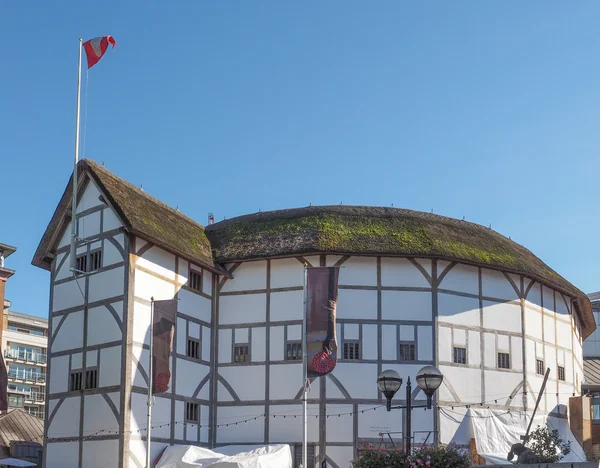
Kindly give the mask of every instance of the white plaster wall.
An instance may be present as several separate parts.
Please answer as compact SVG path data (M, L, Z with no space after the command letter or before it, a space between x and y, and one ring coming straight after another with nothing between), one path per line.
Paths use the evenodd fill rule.
M271 260L271 273L270 284L271 288L303 287L304 279L304 269L302 264L296 259L280 259L280 260Z
M103 227L105 232L116 229L122 227L122 224L115 213L114 213L112 209L108 208L104 210L103 217L104 215L103 223Z
M68 391L69 373L69 356L62 356L51 358L51 364L52 372L47 376L49 377L50 393L56 393Z
M479 288L478 269L475 267L465 265L457 264L445 276L439 286L439 288L444 289L478 295L479 293ZM448 264L448 262L440 261L438 264L438 277L442 273Z
M264 322L266 318L266 294L248 294L246 295L222 296L219 299L219 324L226 324L249 323L260 322Z
M179 289L178 294L178 312L182 313L186 315L211 324L211 301L203 296L187 290Z
M501 299L506 301L519 300L519 296L512 285L506 277L504 273L498 271L486 269L482 269L482 295L486 297ZM508 274L517 288L518 290L520 287L520 279L517 275Z
M84 315L83 311L70 312L65 319L61 327L55 335L52 345L52 352L56 352L66 350L68 349L81 348L83 344L83 321ZM59 320L56 316L53 320L59 321Z
M173 284L142 271L135 269L134 290L134 296L150 301L153 296L155 300L166 300L173 299L175 290Z
M137 301L134 301L133 306L133 331L132 336L134 342L139 343L149 344L149 332L150 322L151 306Z
M202 358L208 361L210 360L211 342L211 329L203 326L201 329L202 336L201 341L202 339Z
M353 430L352 415L340 415L344 413L353 413L353 405L334 405L328 404L326 408L327 414L331 416L327 418L326 437L327 443L344 442L353 442ZM332 449L329 447L328 452Z
M526 335L536 338L541 340L543 336L542 318L542 314L539 312L530 308L525 308L525 325Z
M227 381L242 401L257 400L264 400L265 392L264 384L265 380L265 366L261 365L251 365L253 366L239 365L241 366L220 367L218 371L219 375Z
M265 406L239 406L235 407L217 407L217 425L233 423L228 427L219 427L217 430L217 443L221 444L232 443L239 443L264 442L264 417L261 416L265 413ZM245 423L235 425L236 422L241 421L247 419L251 420ZM254 416L256 420L252 419Z
M122 338L121 330L117 322L106 306L100 306L88 310L88 317L87 342L89 346L116 341ZM110 304L115 310L120 319L122 317L123 301Z
M99 441L86 441L83 443L82 466L92 468L96 468L115 467L119 466L119 462L118 458L119 452L119 440L101 440Z
M377 376L377 364L338 362L333 374L346 389L352 398L359 399L363 398L376 399L378 391L376 386ZM362 378L356 379L357 374Z
M483 324L484 328L518 333L522 333L521 320L521 308L520 304L490 302L488 301L483 301Z
M368 360L376 360L378 356L377 337L377 325L372 325L364 324L362 328L363 332L363 353L362 358Z
M485 402L491 403L495 403L494 399L497 399L498 404L503 404L511 393L523 380L523 375L519 373L515 373L489 370L484 370L485 388ZM516 398L518 404L520 401L520 393Z
M338 303L336 312L339 319L377 318L377 291L373 290L361 290L339 289L338 294Z
M80 408L80 398L78 395L73 397L65 398L61 406L56 411L52 422L47 430L48 437L52 438L57 437L73 437L78 435Z
M392 434L392 439L400 441L402 436L399 434L403 429L402 421L404 420L404 410L394 410L389 412L385 411L385 407L381 407L373 410L374 405L358 405L358 438L380 439L379 432L397 432L397 434Z
M351 257L344 263L340 269L339 280L339 285L352 285L373 286L377 286L377 265L376 258L370 257Z
M177 394L191 397L202 380L205 378L209 371L209 367L203 364L197 363L182 359L178 359L177 363L176 384ZM209 381L204 385L209 386Z
M232 362L232 329L222 329L217 333L219 334L218 347L218 363L225 363Z
M78 282L83 291L84 285L83 280L78 280L76 281L71 281L59 284L54 286L53 301L53 312L57 312L66 309L83 305L83 296L77 284Z
M252 330L251 355L251 360L254 362L264 362L266 359L266 328L262 327L254 327Z
M102 266L105 267L118 263L125 261L125 259L114 244L107 240L105 240L104 245L104 249L102 255ZM113 237L123 248L125 238L123 234L119 234Z
M529 291L527 295L525 303L529 306L535 309L540 309L542 304L541 301L541 284L534 282ZM525 291L531 283L526 277L525 280Z
M129 467L131 468L144 467L146 458L146 445L145 441L141 440L139 435L131 435L129 450L130 448L129 457ZM152 441L151 448L151 459L154 460L160 455L168 444L160 442Z
M556 322L557 332L557 345L565 348L570 349L572 345L572 333L571 324L563 319L564 316L558 315ZM587 339L584 343L584 347L587 341Z
M170 400L156 395L154 398L154 404L152 410L152 418L153 422L152 437L161 438L170 438L170 426L158 427L160 421L164 424L170 422L171 418L171 404ZM147 422L147 395L138 393L131 393L131 403L130 426L132 433L136 433L140 429L144 434ZM184 422L180 418L178 422Z
M353 448L346 446L327 446L326 451L327 455L340 467L344 467L351 466L350 464L353 459Z
M115 347L105 348L100 351L101 360L100 358L99 379L99 386L104 387L122 384L121 383L121 346L113 346Z
M463 367L442 365L438 367L444 376L444 381L438 391L440 400L444 402L471 403L477 403L481 402L481 370ZM457 401L450 390L451 387L453 389L461 401Z
M46 468L64 468L77 467L79 458L79 442L59 442L57 443L48 443L45 456L46 458Z
M64 261L64 263L60 266L63 258L68 255L68 251L67 253L61 253L57 254L55 263L57 270L55 271L55 275L54 280L61 280L65 278L72 277L72 273L69 270L70 265L68 259Z
M420 287L430 288L431 287L424 275L408 259L402 258L387 258L383 257L381 261L381 280L382 286Z
M87 179L88 181L83 192L80 196L76 209L76 213L78 214L84 211L103 204L99 201L99 197L102 193L96 185L94 181L88 178Z
M233 279L227 280L220 292L240 291L262 289L266 289L266 261L257 261L255 262L246 262L241 264L233 273Z
M270 317L271 321L302 320L303 312L303 293L302 289L297 291L277 292L270 294Z
M440 293L438 296L438 323L450 323L460 325L479 327L480 323L479 299Z
M511 342L511 369L522 371L523 369L523 342L522 338L514 336L510 338Z
M90 238L88 237L97 236L101 232L100 227L101 216L100 211L95 212L84 216L78 215L78 237L81 239Z
M418 360L425 361L429 361L433 359L433 349L432 344L433 342L432 327L428 326L417 326L417 335L418 343L417 356Z
M431 293L427 292L399 291L394 291L384 290L382 293L382 318L386 320L415 320L428 321L432 320L432 302ZM376 318L376 304L375 302L374 314L373 318ZM373 291L375 299L376 301L376 291Z
M286 418L280 417L271 418L269 422L269 439L270 443L283 443L298 442L302 441L302 406L300 403L295 405L270 405L270 414L280 416L286 415ZM318 415L319 409L318 405L312 405L308 405L308 442L313 443L318 442L319 426L319 420L313 416ZM264 411L264 407L259 407L260 411ZM218 408L220 413L225 408ZM262 438L262 432L257 435Z
M206 270L203 270L202 277L202 290L205 294L210 295L212 295L212 285L213 275L210 271Z
M555 320L553 316L548 316L548 312L545 312L543 316L543 321L544 333L543 337L545 342L555 344L556 340L555 339L555 331L554 327L555 323Z
M438 325L437 336L438 360L441 362L452 362L453 358L452 329L441 325L439 327Z
M543 296L543 307L545 311L547 311L554 312L555 308L554 301L554 291L546 286L542 286Z
M96 273L89 276L89 289L88 302L94 302L106 298L119 296L124 293L125 269L123 266L112 270Z
M95 433L101 430L109 430L114 431L119 429L119 424L108 404L104 399L102 395L85 395L84 414L83 427L84 425L84 435Z
M481 337L481 333L476 331L471 331L471 330L467 332L467 362L469 365L480 366L481 364L481 349L479 344ZM454 355L450 354L449 359L452 360ZM453 351L450 349L450 353Z
M156 246L152 246L149 250L143 253L142 256L138 256L136 260L136 265L156 273L163 277L175 281L175 255L172 254Z

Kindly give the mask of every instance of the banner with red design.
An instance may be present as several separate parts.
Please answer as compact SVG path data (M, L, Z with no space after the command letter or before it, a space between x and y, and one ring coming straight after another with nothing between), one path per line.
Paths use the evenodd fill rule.
M328 374L335 368L337 361L336 322L336 310L338 295L338 287L339 267L312 267L307 269L307 292L306 319L307 361L308 377L312 378Z
M108 49L109 43L113 48L117 45L115 39L111 36L103 36L94 38L83 43L84 51L85 49L88 65L88 69L95 65L102 57Z
M169 390L171 378L170 363L170 359L176 319L177 307L177 299L170 300L154 301L153 304L154 309L153 314L153 336L152 357L153 361L152 376L152 394L163 393Z

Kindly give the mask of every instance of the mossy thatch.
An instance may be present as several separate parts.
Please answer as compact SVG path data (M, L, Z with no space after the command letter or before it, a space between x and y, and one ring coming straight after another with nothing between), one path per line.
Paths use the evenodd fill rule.
M301 255L317 253L367 255L381 255L444 258L524 274L557 286L564 291L576 295L584 294L554 271L527 249L493 230L476 224L432 214L403 209L339 205L302 208L252 214L220 222L205 228L212 246L215 262L224 263L261 258Z

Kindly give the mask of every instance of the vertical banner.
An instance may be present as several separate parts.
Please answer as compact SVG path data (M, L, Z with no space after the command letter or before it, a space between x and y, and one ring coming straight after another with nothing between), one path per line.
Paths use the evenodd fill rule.
M339 267L312 267L307 269L307 291L306 320L307 374L309 378L328 374L335 368L337 361L336 324L336 310L338 295L338 285Z
M153 345L152 354L153 363L152 376L152 394L167 392L169 389L171 378L170 363L170 359L176 319L177 305L177 299L170 300L154 301Z
M4 411L8 410L8 398L7 391L8 379L7 370L1 351L0 354L0 411Z

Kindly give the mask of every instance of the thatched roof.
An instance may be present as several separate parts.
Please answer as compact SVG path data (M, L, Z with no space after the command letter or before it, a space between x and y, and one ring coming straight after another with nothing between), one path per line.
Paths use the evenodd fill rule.
M215 262L226 263L246 260L322 253L346 255L378 255L441 258L525 275L558 289L579 300L578 307L589 311L582 314L585 327L595 328L588 299L582 292L558 274L526 248L489 228L476 224L433 214L395 208L352 206L317 206L251 214L223 221L207 227L206 232L211 243Z
M118 177L103 166L89 159L85 159L79 162L78 169L81 176L89 175L107 197L110 204L115 210L128 231L146 239L172 252L223 274L224 270L213 262L210 243L205 234L204 227L178 211L149 195L140 188ZM72 192L70 181L59 204L34 257L33 264L48 269L50 260L47 255L65 224L70 219L69 212Z

